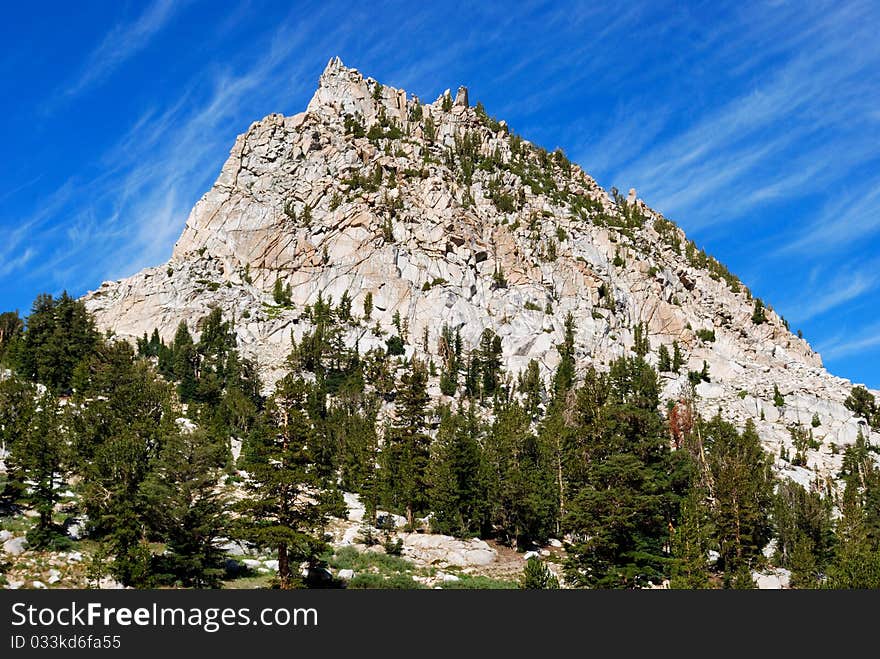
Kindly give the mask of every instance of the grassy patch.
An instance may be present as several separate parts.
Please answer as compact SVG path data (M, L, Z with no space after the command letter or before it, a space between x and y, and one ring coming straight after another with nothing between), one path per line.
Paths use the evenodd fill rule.
M269 319L277 318L285 311L293 310L295 308L291 305L275 305L264 302L262 304L263 310Z
M328 560L328 564L334 569L351 569L357 572L362 572L374 570L387 574L407 574L414 573L416 569L412 563L398 556L375 552L360 552L356 548L347 546L338 549Z
M328 565L335 569L349 569L354 571L355 575L348 583L347 587L354 589L418 589L426 587L413 579L413 575L427 575L429 571L419 569L409 561L400 557L376 552L361 552L353 547L343 547L327 558Z
M15 535L24 535L33 525L32 521L28 518L22 515L23 516L8 516L0 517L0 529L9 531Z
M458 574L459 580L446 582L440 584L443 589L518 589L518 583L514 581L500 579L479 575Z
M274 573L265 573L263 574L251 574L223 581L221 586L225 589L260 589L269 588L276 576Z
M353 589L424 589L425 586L413 580L410 576L403 574L386 575L374 573L362 573L357 575L348 582L348 588Z

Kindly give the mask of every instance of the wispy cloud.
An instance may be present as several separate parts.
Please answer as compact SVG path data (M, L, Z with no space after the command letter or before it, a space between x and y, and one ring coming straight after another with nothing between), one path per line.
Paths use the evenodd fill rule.
M130 21L120 23L110 30L87 58L74 80L64 87L61 92L61 98L71 98L102 82L128 60L146 47L155 35L161 31L184 5L186 0L154 0L138 17Z
M56 220L42 232L41 239L56 238L63 246L30 265L27 277L53 280L73 290L94 289L100 281L129 275L146 266L157 264L167 258L195 199L209 187L235 137L260 115L285 109L291 97L307 98L306 93L315 87L316 77L307 73L324 65L331 39L340 37L339 29L321 29L317 27L327 16L318 10L309 14L317 34L301 29L297 16L287 19L257 43L227 59L223 67L198 76L178 98L145 110L99 158L100 174L67 188L70 211L59 223L59 204L46 205L30 222L31 226L50 218ZM99 258L84 256L97 245L101 246ZM27 234L23 232L14 238L19 250Z
M2 268L2 276L7 275L18 270L28 262L30 258L22 259L22 254L30 250L29 244L45 225L55 218L68 205L75 195L75 186L73 180L69 180L43 199L39 209L35 211L30 215L19 219L14 228L0 230L0 263L4 264Z
M803 322L822 315L844 304L876 290L880 284L880 264L874 262L856 270L848 269L842 270L825 278L815 274L810 277L811 285L804 290L793 304L785 305L792 320Z
M854 54L851 44L867 36L867 27L850 5L830 11L804 31L812 38L809 48L790 48L806 37L795 30L795 37L778 39L791 50L779 52L780 62L767 66L750 87L716 109L702 112L695 122L655 143L633 163L621 161L612 178L624 186L633 185L647 193L649 202L671 215L686 218L692 228L735 218L763 203L831 183L818 175L832 163L836 173L855 167L876 154L864 147L864 136L857 128L868 119L879 96L875 93L865 97L865 76L880 64L880 49L874 40ZM702 212L711 200L724 209L724 213ZM767 181L754 190L754 179ZM747 61L752 55L745 50L739 54ZM766 48L754 49L766 59ZM781 35L790 34L792 30L781 29Z
M3 277L21 268L31 261L35 254L35 251L31 248L27 248L24 252L11 259L0 262L0 277Z
M880 231L880 175L876 179L838 196L804 227L777 250L779 254L813 253L820 248L826 254L859 240L863 240Z
M859 332L847 336L839 335L820 344L819 349L824 358L836 359L850 356L854 354L870 352L880 348L880 324L876 324L866 328Z

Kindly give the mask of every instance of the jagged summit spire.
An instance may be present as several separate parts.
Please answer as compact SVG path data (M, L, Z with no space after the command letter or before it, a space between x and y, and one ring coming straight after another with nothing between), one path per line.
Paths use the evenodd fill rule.
M320 77L320 80L331 78L340 74L355 71L355 69L350 69L346 67L339 56L334 56L329 60Z
M329 60L324 72L344 68L344 64L339 56L334 56Z
M386 117L402 120L405 116L407 106L406 91L384 86L372 78L366 78L356 69L345 66L339 57L335 56L329 60L319 79L319 85L307 108L307 112L327 116L342 116L347 115L358 116L368 125L376 121L382 107Z

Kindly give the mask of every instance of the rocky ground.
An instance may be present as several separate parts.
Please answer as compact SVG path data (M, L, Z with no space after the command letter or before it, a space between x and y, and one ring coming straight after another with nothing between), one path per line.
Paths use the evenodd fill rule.
M565 555L564 542L551 538L546 546L521 551L495 542L478 539L460 539L440 534L404 532L405 518L380 511L377 516L386 520L381 528L364 526L364 509L357 495L346 492L347 518L333 518L326 529L331 547L327 568L312 576L326 587L383 588L517 588L526 562L531 557L539 557L565 586L562 570ZM26 517L0 517L0 564L7 563L5 574L0 573L0 587L11 589L78 589L87 588L118 589L124 587L106 573L106 558L101 561L98 544L87 539L71 538L70 548L58 551L34 551L28 547L24 534L29 525ZM228 541L222 547L227 554L227 575L222 588L270 588L277 577L278 561L271 553L261 552L236 541ZM789 587L789 571L781 568L772 568L752 574L759 589L785 589ZM398 553L389 554L385 547L386 541L394 545L399 539L402 545ZM769 559L775 550L772 542L764 551ZM366 541L367 531L374 537L372 542Z
M345 494L349 512L347 518L332 518L327 530L333 550L324 579L333 586L344 586L351 582L357 587L382 587L383 580L393 579L396 587L516 587L526 560L535 554L547 560L553 571L559 573L563 554L561 541L553 540L547 547L528 552L519 552L512 548L478 539L459 539L439 534L403 532L405 520L399 516L381 513L390 523L381 529L372 526L373 543L365 542L364 510L356 494ZM72 538L68 549L56 551L35 551L28 547L24 534L29 526L28 518L8 516L0 521L3 527L12 527L16 531L0 530L0 562L5 560L9 565L4 575L0 575L0 585L8 589L81 588L118 588L122 587L106 574L106 565L99 564L97 544L90 540ZM277 559L270 553L261 552L236 541L228 541L222 546L226 553L228 578L223 587L270 587L278 567ZM395 543L399 539L402 544L399 554L389 555L384 546L385 542ZM375 578L363 584L365 575Z

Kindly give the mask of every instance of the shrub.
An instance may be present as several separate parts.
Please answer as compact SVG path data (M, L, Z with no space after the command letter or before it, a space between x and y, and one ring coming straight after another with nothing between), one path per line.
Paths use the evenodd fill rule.
M520 584L520 589L559 589L559 580L540 559L533 557L526 562L521 579Z
M291 306L291 296L292 294L290 284L284 285L279 277L275 282L273 290L273 299L276 304L282 306Z
M383 543L383 547L386 553L391 556L401 556L403 551L403 541L400 537L393 541L391 539L389 535Z
M493 274L493 288L507 288L508 284L503 271L504 270L497 266Z
M763 324L767 321L766 316L764 304L760 298L755 298L754 303L754 307L752 317L752 322L757 325Z
M774 384L774 390L773 399L775 407L782 407L785 403L784 398L779 389L778 385Z
M386 340L387 351L387 355L392 356L405 355L404 343L401 337L397 335L395 335Z
M363 124L354 117L350 115L346 115L344 118L345 133L351 135L356 138L364 137L366 133Z

